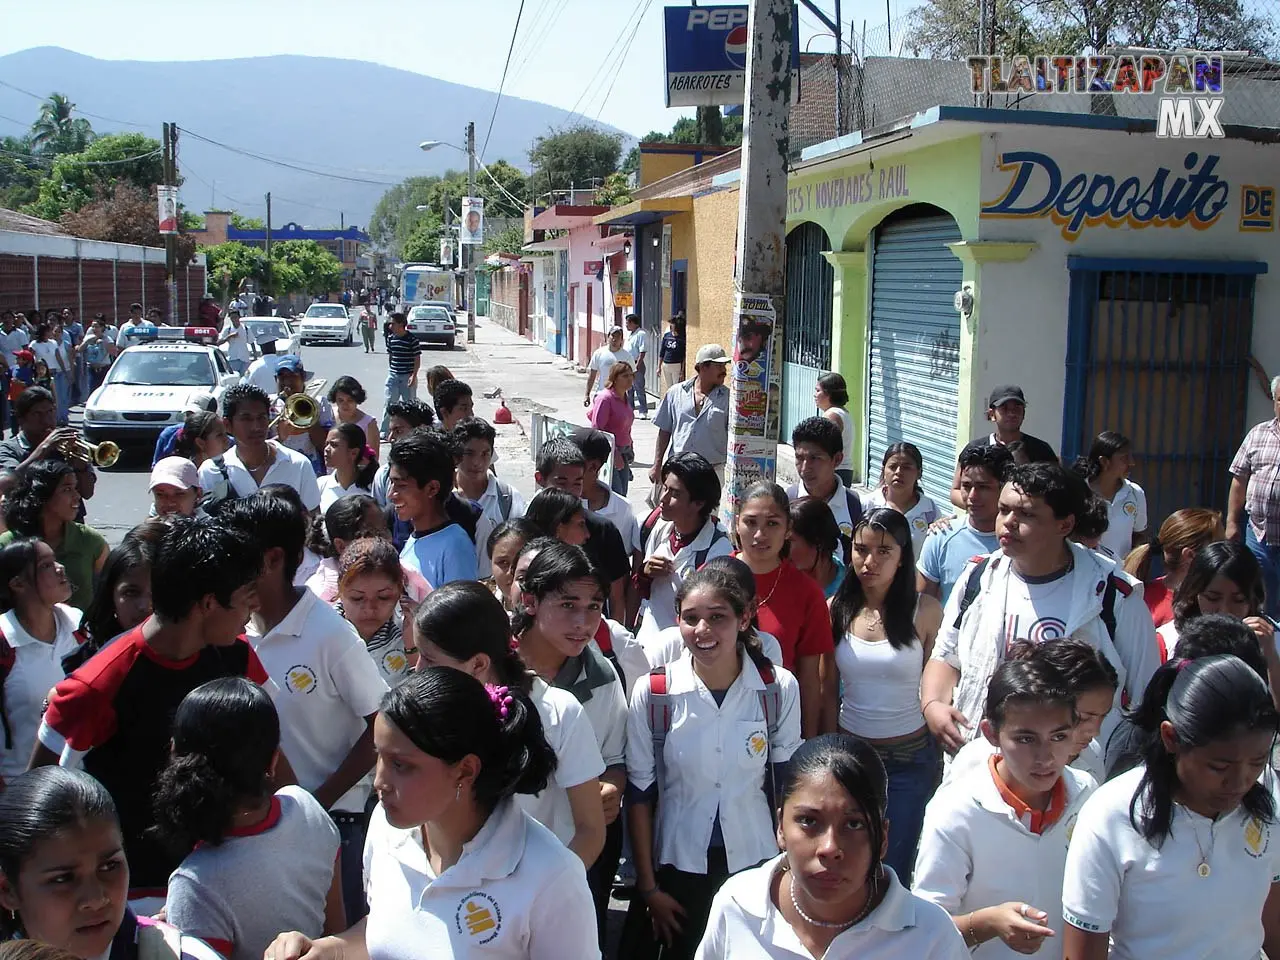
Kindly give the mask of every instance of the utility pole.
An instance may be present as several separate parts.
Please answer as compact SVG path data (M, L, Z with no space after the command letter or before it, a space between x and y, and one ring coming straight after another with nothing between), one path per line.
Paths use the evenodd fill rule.
M466 270L465 293L467 304L467 343L472 344L476 341L475 324L475 250L472 244L463 245L459 241L459 245L464 251ZM476 163L475 146L475 127L473 121L467 124L466 139L468 158L468 197L475 197L475 167Z
M265 196L266 213L265 232L266 276L266 288L263 292L269 296L273 296L272 287L272 266L271 255L272 231L271 208L271 195L269 191Z
M734 516L743 494L755 482L775 479L781 408L781 364L786 307L785 244L792 50L792 0L751 0L747 32L752 44L748 50L736 260L734 331L729 375L730 397L728 451L721 515L727 529L734 529Z
M166 254L166 292L168 303L167 322L177 325L178 320L178 300L176 278L176 234L166 234L164 238ZM166 122L163 126L163 171L165 185L171 187L177 184L176 160L177 124Z

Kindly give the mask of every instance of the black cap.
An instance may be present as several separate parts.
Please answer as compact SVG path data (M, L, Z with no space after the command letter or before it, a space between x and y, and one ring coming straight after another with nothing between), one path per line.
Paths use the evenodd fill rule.
M1026 402L1024 393L1020 387L1015 385L1003 385L995 388L990 395L989 408L996 408L1008 401L1015 400L1025 406Z

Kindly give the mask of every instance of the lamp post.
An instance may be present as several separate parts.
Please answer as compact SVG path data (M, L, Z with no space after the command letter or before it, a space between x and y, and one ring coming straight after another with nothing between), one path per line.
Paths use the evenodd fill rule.
M467 340L469 344L475 342L475 282L474 251L468 249L473 245L460 243L459 255L463 258L466 270L466 279L465 288L467 304ZM468 123L466 130L466 147L462 148L442 141L424 140L418 145L422 151L429 151L440 145L449 146L466 153L468 157L468 197L475 196L475 170L476 162L474 136L474 123Z

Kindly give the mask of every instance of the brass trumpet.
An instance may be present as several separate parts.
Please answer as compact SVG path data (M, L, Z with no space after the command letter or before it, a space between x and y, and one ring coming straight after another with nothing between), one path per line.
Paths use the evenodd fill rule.
M59 449L66 457L90 463L100 468L108 468L112 466L118 461L121 452L118 444L110 441L104 441L98 444L94 444L79 438L60 445Z
M308 430L318 422L319 412L319 404L316 399L305 393L290 394L285 400L284 409L281 414L274 418L268 426L268 430L276 426L281 419L287 420L294 429L301 430Z

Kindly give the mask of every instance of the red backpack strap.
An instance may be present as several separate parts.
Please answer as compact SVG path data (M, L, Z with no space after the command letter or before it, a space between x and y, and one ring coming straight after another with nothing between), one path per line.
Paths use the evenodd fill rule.
M649 674L648 720L651 732L653 755L655 767L655 783L660 791L663 778L663 756L666 737L671 727L672 720L668 691L666 665L655 667Z
M607 619L602 617L599 625L595 633L594 638L601 651L607 655L613 652L611 628Z
M660 507L654 507L641 526L641 531L642 551L647 548L647 544L649 537L660 518Z

